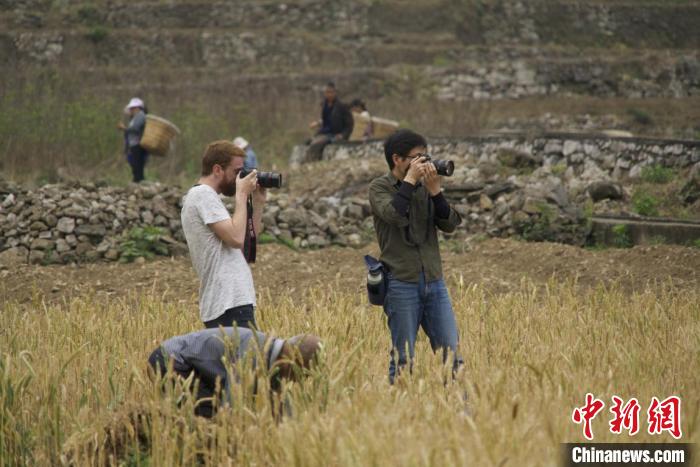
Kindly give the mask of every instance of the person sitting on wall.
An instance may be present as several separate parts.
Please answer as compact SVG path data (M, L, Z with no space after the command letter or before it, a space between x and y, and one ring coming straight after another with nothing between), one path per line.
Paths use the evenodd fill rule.
M309 126L313 130L318 129L317 133L311 141L307 149L306 160L311 161L321 160L324 147L331 143L345 140L346 142L352 132L354 123L351 112L347 105L343 103L338 99L336 88L334 82L328 82L324 89L324 99L321 105L321 119L311 122Z

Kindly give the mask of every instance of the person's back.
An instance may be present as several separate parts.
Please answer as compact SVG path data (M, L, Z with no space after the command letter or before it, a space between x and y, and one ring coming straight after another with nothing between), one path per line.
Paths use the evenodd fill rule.
M164 375L168 367L168 361L172 359L172 367L174 374L186 379L193 374L197 389L195 396L198 401L194 414L210 418L216 411L217 404L212 403L217 394L218 383L224 402L231 402L231 385L235 383L229 377L229 371L233 371L236 363L246 357L250 357L253 365L257 365L257 356L264 354L263 358L267 360L262 364L269 370L282 352L285 341L281 339L271 338L269 342L265 334L245 328L237 327L224 327L207 329L173 337L165 341L150 354L148 361L153 370Z
M232 327L206 329L183 335L173 337L163 342L161 346L166 355L174 360L174 370L181 372L188 372L195 368L202 372L206 369L206 373L226 378L226 372L221 360L224 355L230 363L234 363L240 359L249 351L254 350L251 346L257 344L260 351L264 348L266 338L265 334L245 328Z
M243 305L255 304L255 297L252 274L241 250L226 245L208 225L230 218L230 214L214 189L207 185L203 184L192 187L185 196L181 213L181 221L193 265L201 281L199 294L200 316L203 322L211 321L219 316L227 309Z

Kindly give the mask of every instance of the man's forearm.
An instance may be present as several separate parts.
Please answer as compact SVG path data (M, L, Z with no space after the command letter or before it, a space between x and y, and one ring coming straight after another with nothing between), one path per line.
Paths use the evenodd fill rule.
M254 227L256 234L260 234L264 226L262 220L264 205L258 206L259 205L254 205L253 219Z
M407 217L409 212L410 202L411 197L416 188L415 183L404 181L401 186L398 192L394 196L391 203L392 205L399 215Z
M233 235L236 242L244 245L247 220L247 198L236 196L235 200L234 211L231 221L233 228Z
M435 208L435 216L441 219L445 219L449 218L450 212L450 207L442 192L438 192L435 196L431 196L431 199Z

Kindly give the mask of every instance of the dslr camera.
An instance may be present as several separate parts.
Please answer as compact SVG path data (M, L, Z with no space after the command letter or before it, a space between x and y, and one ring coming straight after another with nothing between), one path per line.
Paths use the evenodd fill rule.
M257 181L258 185L264 188L281 188L282 184L282 174L274 172L267 172L257 171ZM245 169L241 171L241 178L242 178L250 174L253 171Z
M433 159L428 153L423 156L425 162L431 162L434 166L436 170L438 175L445 176L452 176L454 171L454 162L449 160L445 160Z

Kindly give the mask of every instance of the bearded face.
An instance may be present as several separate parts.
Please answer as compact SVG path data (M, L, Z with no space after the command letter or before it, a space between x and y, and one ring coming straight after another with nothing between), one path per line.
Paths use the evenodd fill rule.
M231 177L228 170L227 170L224 177L219 186L220 192L224 194L225 196L230 197L235 195L236 191L236 182L237 174L234 173Z
M244 158L234 157L229 165L223 171L224 176L219 185L219 192L229 197L234 196L236 192L236 181L238 174L243 167L244 163Z

